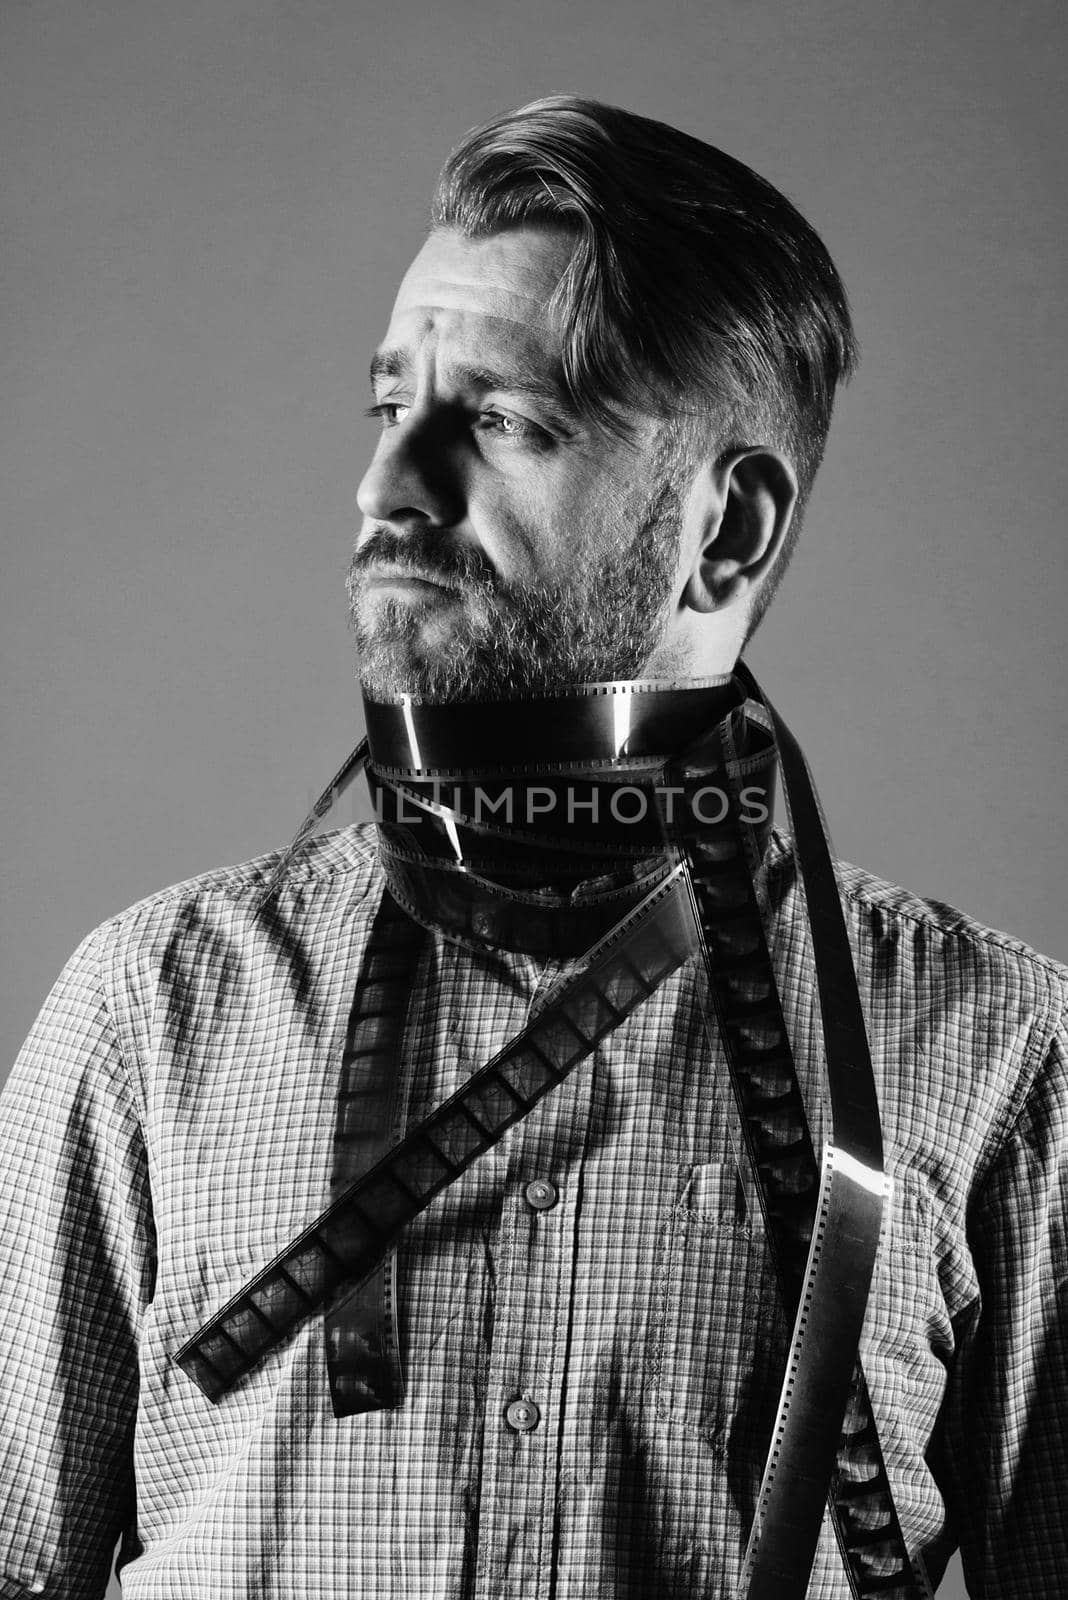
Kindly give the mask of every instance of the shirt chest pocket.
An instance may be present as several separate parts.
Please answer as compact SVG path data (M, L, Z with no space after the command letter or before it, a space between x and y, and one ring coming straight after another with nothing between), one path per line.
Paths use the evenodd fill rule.
M651 1328L649 1367L657 1415L668 1423L702 1434L718 1452L762 1454L774 1418L785 1356L785 1326L778 1304L778 1292L760 1221L746 1216L738 1175L733 1162L715 1162L686 1169L681 1197L671 1212L662 1238Z
M922 1174L908 1168L895 1170L887 1208L886 1222L873 1277L862 1350L870 1388L885 1412L912 1405L916 1389L939 1392L954 1348L952 1329L940 1282L935 1249L934 1215L928 1182ZM974 1273L964 1275L954 1262L955 1281L974 1285Z

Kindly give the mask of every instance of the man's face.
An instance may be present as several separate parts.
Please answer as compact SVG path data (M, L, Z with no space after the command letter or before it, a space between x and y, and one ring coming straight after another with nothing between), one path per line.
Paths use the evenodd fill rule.
M556 229L526 227L475 241L449 229L432 233L402 282L385 339L371 365L375 404L382 434L357 496L363 519L348 584L362 681L373 696L406 693L430 701L549 694L573 683L648 675L672 676L679 667L662 641L677 603L679 498L668 480L660 425L651 417L630 415L631 438L616 440L573 411L563 386L560 337L547 318L545 307L571 255L571 238Z

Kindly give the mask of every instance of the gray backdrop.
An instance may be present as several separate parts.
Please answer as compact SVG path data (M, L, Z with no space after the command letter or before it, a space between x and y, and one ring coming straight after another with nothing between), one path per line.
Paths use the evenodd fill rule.
M342 584L355 519L354 490L374 435L362 418L367 357L385 323L396 280L419 243L432 178L447 147L485 115L540 94L567 89L618 102L723 145L781 186L823 232L850 289L863 347L862 373L843 399L797 561L751 659L811 754L840 853L1065 957L1058 804L1063 783L1064 448L1065 7L1022 0L858 0L493 4L470 0L376 6L335 0L6 0L0 42L4 186L0 499L4 568L3 1061L9 1061L66 954L95 922L165 883L282 843L359 731Z

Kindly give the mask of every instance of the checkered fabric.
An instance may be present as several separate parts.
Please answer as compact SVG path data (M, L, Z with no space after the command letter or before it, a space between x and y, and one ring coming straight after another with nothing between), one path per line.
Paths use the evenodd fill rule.
M328 1202L338 1070L349 1008L381 886L372 831L353 827L309 843L266 912L255 907L273 858L202 877L140 903L87 938L57 983L3 1094L0 1157L0 1596L102 1596L114 1540L125 1530L122 1590L131 1600L460 1600L701 1600L732 1595L777 1398L784 1335L760 1227L742 1203L724 1061L704 1035L693 962L676 974L565 1083L417 1219L399 1251L400 1323L407 1391L399 1409L334 1419L318 1317L214 1407L168 1357ZM863 1340L863 1358L903 1527L912 1548L961 1541L970 1593L1004 1600L1060 1594L1068 1564L1068 1371L1064 1287L1068 1081L1062 1051L1067 974L1010 939L846 867L843 875L895 1186ZM409 1121L420 1118L519 1030L561 967L514 954L477 952L432 936L411 999L401 1088ZM789 846L775 841L768 874L772 950L802 1079L811 1084L820 1039L804 919ZM826 1524L808 1594L826 1600L848 1593Z

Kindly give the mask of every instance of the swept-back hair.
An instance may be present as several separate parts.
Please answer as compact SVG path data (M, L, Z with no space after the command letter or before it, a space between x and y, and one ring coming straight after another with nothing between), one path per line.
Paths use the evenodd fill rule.
M659 122L586 99L563 95L541 99L492 120L469 133L446 161L433 201L432 222L480 238L528 223L564 225L575 235L575 250L548 308L562 329L564 378L574 405L610 431L625 431L620 406L683 419L689 445L722 453L743 444L772 444L790 457L799 478L800 500L778 573L784 569L800 522L800 512L824 450L836 387L854 371L857 349L843 284L819 236L787 199L757 173L718 149Z

